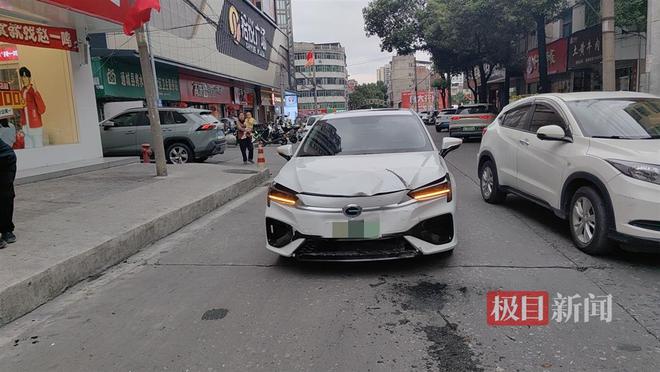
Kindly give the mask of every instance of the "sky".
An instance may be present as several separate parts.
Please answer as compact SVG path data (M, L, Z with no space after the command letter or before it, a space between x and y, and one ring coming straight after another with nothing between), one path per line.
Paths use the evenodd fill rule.
M339 42L345 47L346 51L349 78L355 79L360 83L376 82L377 78L377 69L390 61L393 53L381 52L379 37L368 38L364 29L364 21L361 10L368 5L369 0L292 0L292 10L294 41L322 43L327 42ZM418 58L429 61L429 57L423 54L418 54Z

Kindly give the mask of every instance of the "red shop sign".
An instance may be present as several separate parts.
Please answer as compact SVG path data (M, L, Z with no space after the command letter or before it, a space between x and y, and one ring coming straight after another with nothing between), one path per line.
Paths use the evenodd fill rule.
M78 46L76 29L53 27L43 25L19 23L15 22L0 21L0 42L4 42L31 46L65 50L78 52Z
M0 62L10 61L14 61L18 60L18 50L16 45L4 45L0 46Z
M546 45L546 52L548 63L548 75L562 73L567 71L568 53L568 38L563 38ZM525 75L525 79L528 83L539 79L539 53L537 48L528 53Z
M187 75L180 75L180 85L181 100L185 102L211 103L228 104L232 104L230 87L219 84L212 80L189 76Z

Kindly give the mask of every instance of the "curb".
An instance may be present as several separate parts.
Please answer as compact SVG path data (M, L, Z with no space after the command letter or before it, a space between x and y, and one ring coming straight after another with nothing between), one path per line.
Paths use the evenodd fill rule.
M242 181L220 190L171 212L160 216L101 244L78 254L0 292L0 327L26 314L62 293L72 286L88 278L98 274L119 263L138 252L144 247L169 235L236 198L260 186L270 178L269 169L264 169Z

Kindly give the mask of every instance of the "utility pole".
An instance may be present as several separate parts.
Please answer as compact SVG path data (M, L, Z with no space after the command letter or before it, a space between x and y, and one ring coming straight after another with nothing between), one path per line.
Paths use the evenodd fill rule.
M418 91L417 72L417 65L416 56L414 56L414 96L415 108L416 112L419 112L418 97Z
M647 43L646 74L648 78L648 93L660 95L660 3L656 1L648 1L648 8Z
M615 27L614 4L614 0L601 0L602 24L603 54L603 60L602 64L603 72L603 91L613 91L616 89L615 76Z
M157 82L157 75L155 63L155 58L153 54L153 51L150 46L152 45L151 36L149 29L149 22L144 24L145 31L147 38L147 43L149 46L149 57L153 73L155 90L156 101L160 107L159 89Z
M315 63L311 66L312 70L313 83L314 93L314 110L316 115L318 115L319 114L318 109L318 99L317 90L316 71L316 65Z
M284 119L285 113L284 114L285 101L286 95L285 94L284 73L284 64L280 64L280 90L281 94L280 111L280 117ZM272 105L275 105L274 101Z
M157 176L167 176L167 171L165 154L163 138L157 104L157 88L155 83L154 72L152 69L144 26L142 26L136 32L136 37L140 58L140 62L143 78L146 99L147 103L148 113L152 135L152 147L154 152L156 163L156 170Z

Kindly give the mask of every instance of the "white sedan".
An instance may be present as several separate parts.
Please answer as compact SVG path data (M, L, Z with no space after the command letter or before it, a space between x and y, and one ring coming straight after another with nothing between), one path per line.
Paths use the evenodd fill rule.
M308 260L333 260L352 261L394 259L452 251L457 243L454 218L456 207L454 186L443 157L460 146L463 141L453 138L444 138L441 153L436 148L428 132L417 115L410 111L386 110L372 110L326 115L316 123L295 152L290 144L277 149L288 161L274 180L268 192L266 214L267 248L282 256Z

